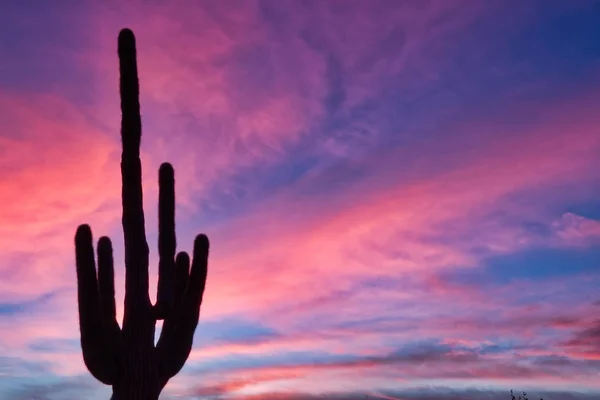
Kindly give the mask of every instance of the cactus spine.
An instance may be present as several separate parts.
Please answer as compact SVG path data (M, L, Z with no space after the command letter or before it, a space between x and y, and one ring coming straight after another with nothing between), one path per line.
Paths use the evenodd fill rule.
M118 44L122 122L121 127L122 149L121 169L122 177L122 221L125 249L125 287L124 315L121 328L116 320L112 245L109 237L100 237L97 247L97 272L90 225L79 225L75 238L79 317L81 344L85 365L93 376L101 382L113 388L112 400L156 400L169 379L181 370L191 350L206 281L209 242L205 235L199 235L195 238L190 272L190 258L184 251L176 255L174 172L171 164L163 163L159 171L159 273L157 302L153 307L148 294L149 282L148 272L149 252L145 235L140 154L141 124L135 38L131 30L124 29L119 33ZM164 320L161 334L156 346L154 342L156 320Z

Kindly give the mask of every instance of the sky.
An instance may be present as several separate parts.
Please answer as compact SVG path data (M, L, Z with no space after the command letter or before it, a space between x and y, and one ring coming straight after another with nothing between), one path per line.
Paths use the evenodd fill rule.
M143 130L142 157L147 236L150 247L151 298L155 297L157 272L157 188L159 164L168 160L175 167L179 250L190 251L195 234L205 232L211 241L207 287L191 354L185 367L166 387L161 399L262 400L370 399L415 400L510 399L509 390L527 391L532 399L590 400L600 398L600 29L600 2L593 0L417 0L128 1L7 0L0 7L0 399L72 400L110 398L110 388L94 380L85 368L80 349L77 316L74 236L77 225L89 222L96 238L109 234L115 246L117 314L123 316L124 277L120 193L120 151L117 34L129 26L137 36Z

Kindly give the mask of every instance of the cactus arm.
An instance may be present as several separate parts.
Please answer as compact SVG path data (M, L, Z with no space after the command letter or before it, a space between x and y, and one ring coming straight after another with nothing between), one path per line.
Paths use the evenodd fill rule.
M108 237L101 237L98 242L98 282L100 305L101 313L106 324L111 326L118 325L116 318L115 290L114 287L114 265L112 243Z
M160 166L159 173L159 214L158 218L159 230L158 240L159 254L159 272L157 292L157 302L155 308L155 315L156 319L165 319L168 313L172 311L174 299L173 298L175 266L176 239L175 226L175 204L174 171L172 166L168 163L164 163Z
M209 247L208 237L202 234L195 237L192 266L182 298L177 311L169 320L164 321L166 325L157 344L157 349L159 356L159 378L165 382L180 371L189 355L193 344L193 336L199 320L199 314L206 283L207 273L207 263ZM178 279L184 277L183 271L187 269L186 263L189 258L184 255L179 255Z
M164 319L163 327L157 345L160 348L160 344L164 342L164 337L168 336L168 332L173 329L176 318L174 318L180 307L187 284L189 279L190 261L189 255L185 252L181 252L177 254L175 263L174 284L174 288L173 307L172 311L168 317Z
M190 343L199 320L199 314L205 288L207 276L207 265L209 249L209 241L206 235L200 234L194 240L193 259L188 283L181 303L182 312L181 316L182 320L180 326L185 327L185 336L189 337Z
M189 279L190 261L189 255L185 252L181 252L177 254L175 265L174 284L174 295L173 310L169 317L165 318L159 339L157 343L157 348L159 353L165 349L165 342L169 340L169 336L173 336L172 332L175 327L175 321L178 319L174 317L179 310Z
M98 242L97 253L98 251L98 282L100 310L105 334L105 338L108 342L107 356L111 358L112 362L118 363L118 350L120 347L120 328L116 318L116 311L114 281L114 264L112 244L108 237L101 237Z
M125 29L120 32L118 40L118 47L120 70L120 85L122 118L121 131L123 149L121 163L122 185L122 222L124 234L126 274L125 310L123 325L123 331L129 331L129 323L130 319L146 318L150 311L148 265L148 247L145 234L142 188L142 176L140 155L141 125L139 98L139 85L136 58L135 38L131 30Z
M184 293L188 283L190 270L190 260L189 255L185 252L179 252L176 258L175 264L174 287L174 304L179 307L183 298Z
M91 228L87 225L81 225L77 230L75 239L76 255L76 264L78 291L79 322L84 363L92 375L104 384L112 384L116 378L117 370L115 361L113 357L116 349L106 340L105 329L101 313L98 283L96 273Z

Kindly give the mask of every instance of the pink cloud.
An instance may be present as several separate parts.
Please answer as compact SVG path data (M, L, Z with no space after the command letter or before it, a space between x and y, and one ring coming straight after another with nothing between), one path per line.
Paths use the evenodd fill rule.
M577 245L588 245L594 241L597 241L600 237L600 221L586 218L576 214L568 212L562 215L559 220L552 223L552 227L559 238L567 243Z
M3 301L18 301L22 296L30 297L64 286L65 271L72 263L71 249L75 227L87 219L96 225L99 231L107 232L118 219L118 208L119 178L114 167L118 162L115 144L72 105L61 99L40 95L22 96L3 92L0 99L5 134L0 140L5 155L0 162L3 173L0 179L0 247L0 295Z

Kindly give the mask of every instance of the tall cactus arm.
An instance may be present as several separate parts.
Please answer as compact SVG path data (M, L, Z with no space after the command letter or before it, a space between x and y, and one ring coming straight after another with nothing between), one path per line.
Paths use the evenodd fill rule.
M190 259L186 252L179 253L175 259L176 239L174 218L175 212L175 187L174 170L170 164L164 162L159 169L159 274L157 311L162 313L160 317L164 319L163 329L157 345L157 350L159 357L159 376L162 381L166 382L182 368L191 350L194 332L198 322L200 305L204 290L206 278L206 261L208 254L208 240L205 235L199 235L196 239L194 245L194 260L190 273ZM161 304L160 292L165 296ZM159 309L161 305L167 307Z
M167 163L163 163L160 167L159 172L159 214L158 218L159 228L158 249L159 247L159 272L157 292L157 302L155 306L155 315L157 319L164 319L171 312L174 305L173 293L174 289L175 259L176 245L175 222L175 204L174 171L171 165Z

